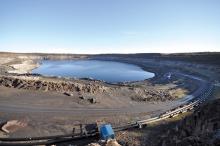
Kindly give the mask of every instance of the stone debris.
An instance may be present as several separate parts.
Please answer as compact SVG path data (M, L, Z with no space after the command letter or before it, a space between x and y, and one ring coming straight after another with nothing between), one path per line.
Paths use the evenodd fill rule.
M29 80L13 77L2 76L1 78L0 76L0 85L2 85L8 87L22 89L42 90L45 91L54 91L61 92L69 96L71 96L71 92L77 92L90 93L92 94L105 92L107 89L107 88L101 85L97 84L87 84L71 82L55 82L51 81L33 80L27 79Z
M120 97L121 96L129 96L131 100L141 102L147 102L172 100L178 98L175 96L173 96L171 92L167 89L157 89L157 87L148 86L151 87L146 89L146 86L135 87L125 86L116 86L118 85L112 86L106 85L99 82L87 82L76 80L68 80L68 81L55 78L40 77L38 76L27 74L28 75L10 76L0 76L0 86L3 86L11 88L23 89L32 90L51 91L59 92L63 94L68 96L72 96L77 95L76 92L79 95L83 94L84 95L95 96L99 94L112 95ZM93 104L97 102L97 98L93 97L88 97L82 96L80 98ZM174 94L175 92L177 90L174 90Z

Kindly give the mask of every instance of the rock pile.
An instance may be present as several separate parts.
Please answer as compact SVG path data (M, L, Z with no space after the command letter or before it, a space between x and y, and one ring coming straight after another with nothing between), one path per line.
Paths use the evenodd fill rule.
M135 101L141 102L144 101L144 102L149 101L149 102L156 101L161 101L172 100L176 98L176 97L171 94L168 89L147 88L149 87L147 86L135 87L131 87L128 85L123 86L117 85L107 85L103 83L95 81L91 81L79 80L69 79L63 80L63 78L57 78L53 77L49 78L47 77L43 77L36 75L25 74L25 75L4 76L0 76L0 86L4 86L12 88L32 90L51 91L59 92L64 94L65 95L70 96L79 95L83 95L83 97L79 97L84 101L87 101L91 103L97 103L97 99L94 97L88 97L84 95L95 96L99 94L109 95L113 95L116 97L123 97L125 96L130 98Z
M131 100L138 101L160 101L158 100L162 101L175 99L174 98L174 97L170 95L170 94L168 90L150 90L144 89L136 88L134 89L135 95L131 97L133 99Z
M63 81L55 82L51 81L33 80L27 80L18 78L3 76L1 77L0 78L0 85L13 88L24 89L40 90L47 91L55 91L64 93L79 92L95 94L96 93L101 93L106 91L106 87L101 86L103 85L95 84L86 84L74 82L67 82Z

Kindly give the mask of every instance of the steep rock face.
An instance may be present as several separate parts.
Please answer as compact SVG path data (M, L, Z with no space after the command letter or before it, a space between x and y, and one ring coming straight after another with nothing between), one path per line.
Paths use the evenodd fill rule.
M187 145L194 146L209 146L220 145L220 99L213 101L203 106L191 116L187 117L182 121L173 129L166 131L168 132L160 137L162 137L160 141L159 145L168 146L189 146Z

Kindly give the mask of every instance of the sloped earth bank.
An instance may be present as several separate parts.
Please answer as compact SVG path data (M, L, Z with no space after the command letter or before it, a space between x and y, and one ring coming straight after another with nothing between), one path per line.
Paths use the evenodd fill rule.
M203 105L193 113L187 113L187 114L172 120L162 121L153 125L149 125L147 128L141 129L130 130L117 133L116 138L120 144L128 146L186 146L219 146L220 144L220 99L216 99Z
M201 91L200 87L205 86L205 83L176 73L175 67L169 67L169 63L165 68L163 65L144 59L124 58L116 58L113 60L124 62L129 62L141 66L142 68L156 73L156 77L150 80L130 83L124 83L116 85L109 84L99 81L84 79L73 79L67 78L49 77L27 74L21 75L6 72L15 70L12 65L27 60L36 60L28 62L34 63L38 59L52 59L47 56L36 56L18 57L12 56L15 60L8 58L5 62L1 64L0 89L0 116L2 123L8 120L18 120L27 122L27 126L9 134L11 137L34 136L38 136L60 134L71 132L73 127L80 123L92 123L101 120L108 122L118 126L142 118L148 118L153 115L158 114L179 105L181 100L178 99L188 94ZM81 59L86 57L75 56L75 57L68 56L67 58L63 57L55 56L55 59ZM173 74L171 80L167 80L167 73L170 72ZM99 60L103 58L95 58Z
M175 126L176 127L169 130L164 134L162 135L160 140L159 145L169 146L180 145L184 146L185 145L195 145L200 146L213 145L220 145L220 100L217 100L213 102L203 106L200 110L198 110L192 115L186 118Z

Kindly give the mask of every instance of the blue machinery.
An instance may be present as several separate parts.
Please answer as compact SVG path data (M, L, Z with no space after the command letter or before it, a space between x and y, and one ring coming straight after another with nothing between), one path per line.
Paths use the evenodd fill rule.
M113 130L110 124L103 124L105 125L101 125L100 128L100 138L103 140L114 139L115 137L114 131Z

